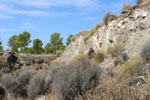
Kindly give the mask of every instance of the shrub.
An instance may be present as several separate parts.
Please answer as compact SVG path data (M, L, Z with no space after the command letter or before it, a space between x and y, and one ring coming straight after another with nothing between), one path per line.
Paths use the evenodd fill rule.
M141 63L139 59L133 59L135 60L130 60L121 65L117 71L118 77L121 82L124 78L125 79L130 78L138 75L138 71L139 73L141 69L140 66L141 68L140 63Z
M136 0L136 5L149 4L150 2L150 0Z
M105 56L105 53L101 51L97 52L94 56L94 60L99 63L102 62Z
M32 99L36 97L37 95L46 93L50 88L50 86L52 82L53 77L51 76L52 74L51 73L53 72L50 71L44 74L38 74L33 77L30 82L28 88L28 97Z
M130 3L125 3L122 7L122 12L125 11L126 11L132 8L132 4Z
M93 27L90 31L88 36L86 38L85 36L84 42L86 43L87 40L92 36L93 36L94 33L98 31L97 30L103 26L103 24L101 23L97 23L99 24L95 24L97 25Z
M80 32L76 34L79 35L84 35L89 33L91 31L87 30L82 30L84 31L80 31Z
M107 54L111 54L112 57L116 57L117 55L123 51L125 46L123 44L117 43L119 44L115 44L114 46L108 48L107 50Z
M150 0L143 0L143 4L147 4L150 3Z
M20 71L16 78L17 78L17 79L20 83L23 87L24 86L28 85L31 78L34 73L32 70L28 69L26 70L24 70Z
M78 55L74 57L74 61L79 61L85 59L89 58L88 57L87 55L83 53L78 53L80 54L76 54Z
M61 63L59 59L58 58L56 59L51 61L51 64L54 65L59 65Z
M2 76L0 80L1 83L7 88L9 93L13 94L17 95L15 94L20 95L25 92L24 90L19 83L15 78L15 77L12 76L7 74L6 74L2 75Z
M103 24L106 25L107 25L109 21L109 16L110 18L111 14L110 12L107 12L103 18Z
M98 86L95 90L87 91L89 92L84 93L84 95L81 95L74 100L147 100L149 99L144 99L140 98L143 96L143 92L142 94L138 87L136 88L131 87L127 86L121 86L111 80L109 81L103 82L103 84Z
M150 60L150 42L146 42L143 46L141 50L141 54L140 52L142 58L145 63L149 62Z
M136 0L136 5L141 5L143 2L143 0Z
M56 94L58 98L58 99L63 100L73 100L76 95L77 97L77 94L81 94L86 91L94 88L98 85L101 71L95 64L93 64L87 60L81 60L81 61L67 65L58 70L57 74L54 80L54 87Z

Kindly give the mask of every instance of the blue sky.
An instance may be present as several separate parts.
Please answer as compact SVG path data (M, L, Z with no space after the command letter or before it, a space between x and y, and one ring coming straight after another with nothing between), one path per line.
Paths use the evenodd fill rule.
M31 33L31 39L39 38L43 41L44 45L49 42L50 38L50 34L57 32L61 33L61 35L64 39L64 43L69 34L75 34L82 30L84 30L91 29L96 23L101 22L102 19L106 12L108 12L108 11L112 13L119 14L122 6L127 0L0 0L0 37L3 43L4 49L8 48L7 43L9 38L13 35L15 35L24 32L22 31L27 31Z

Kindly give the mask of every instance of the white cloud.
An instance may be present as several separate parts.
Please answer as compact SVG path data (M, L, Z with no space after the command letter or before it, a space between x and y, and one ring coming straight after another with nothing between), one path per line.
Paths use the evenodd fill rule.
M14 17L12 16L7 15L3 14L0 14L0 19L14 19Z
M49 14L48 13L44 11L38 10L18 10L13 7L4 5L0 5L0 11L3 12L11 14L21 14L33 16L35 15L36 16L41 16Z
M3 33L7 32L10 32L12 30L5 28L0 28L0 35L6 35Z
M40 7L49 7L53 6L57 7L64 6L69 6L84 7L88 7L92 6L90 7L97 5L97 0L1 0L0 2L9 3L14 3L23 5L27 6Z
M22 28L26 30L37 30L38 29L37 26L36 26L33 24L29 22L25 22L27 23L23 23Z

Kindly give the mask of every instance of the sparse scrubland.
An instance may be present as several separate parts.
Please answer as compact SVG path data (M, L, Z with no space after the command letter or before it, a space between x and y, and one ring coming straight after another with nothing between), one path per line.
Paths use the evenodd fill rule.
M0 52L0 100L150 100L150 41L145 42L139 50L137 57L132 57L132 53L126 52L126 46L122 43L117 42L116 44L111 43L111 44L106 51L102 50L95 51L95 54L89 59L87 54L80 52L68 63L62 63L60 59L61 53L58 53L59 51L64 50L65 47L62 42L63 38L60 37L60 33L55 33L51 35L50 43L49 41L43 50L42 45L42 41L38 39L35 39L31 48L26 47L30 42L30 33L26 32L18 35L12 36L9 40L9 46L12 47L11 50L17 52L29 53L33 53L33 55L21 54L16 53L12 52L6 53L6 51ZM90 34L85 38L85 45L87 40L103 26L108 27L110 22L118 18L119 17L110 13L106 13L101 23L99 23L89 31L88 30L79 32L78 35ZM108 59L112 59L114 66L105 68L101 65L106 62ZM130 10L133 6L129 3L123 5L122 11ZM70 35L67 40L66 45L67 46L72 42L77 41L73 38L73 35ZM136 0L136 4L140 5L149 3L149 0ZM27 35L27 41L23 41L26 43L23 43L20 41L24 35ZM50 55L42 55L43 53L54 53ZM0 50L3 49L1 45L2 42L0 42ZM107 42L115 42L108 39ZM36 55L34 54L41 54L41 55ZM17 50L21 49L21 51ZM143 19L143 17L140 18Z

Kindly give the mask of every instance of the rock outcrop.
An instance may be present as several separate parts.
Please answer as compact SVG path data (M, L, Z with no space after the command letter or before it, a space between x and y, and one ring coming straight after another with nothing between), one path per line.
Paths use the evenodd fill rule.
M53 60L60 56L60 54L52 55L39 55L23 54L19 54L12 52L0 52L0 72L3 72L8 73L12 71L12 70L19 69L23 66L30 66L35 64L36 65L41 65L42 63L42 66L49 66L52 60Z
M105 51L110 47L112 47L120 43L125 45L125 52L129 55L133 57L138 55L141 49L141 47L145 42L150 41L150 22L149 24L150 18L150 5L145 5L141 6L136 6L131 9L127 11L122 13L119 17L106 25L105 25L97 30L98 31L85 42L84 40L86 36L87 35L77 35L73 37L77 38L73 40L71 43L66 49L63 54L61 58L61 61L66 63L72 60L77 54L82 53L86 53L89 48L92 47L96 51L102 50Z

